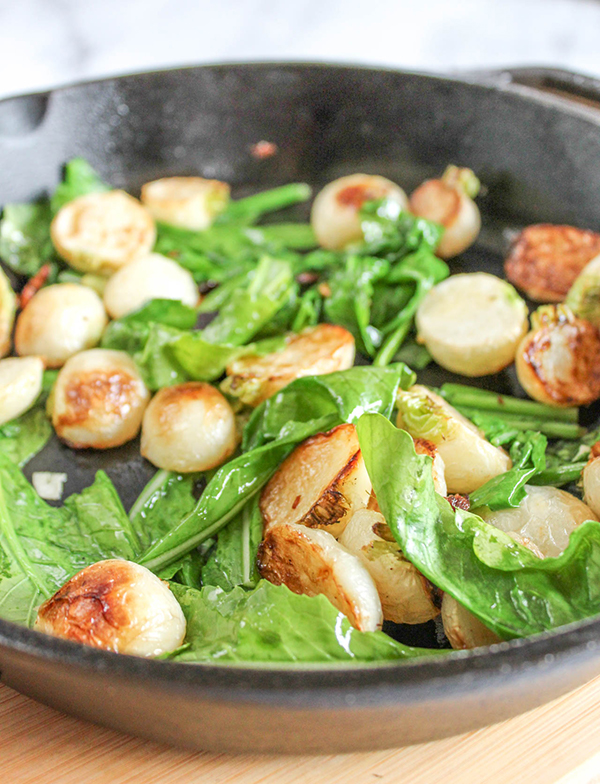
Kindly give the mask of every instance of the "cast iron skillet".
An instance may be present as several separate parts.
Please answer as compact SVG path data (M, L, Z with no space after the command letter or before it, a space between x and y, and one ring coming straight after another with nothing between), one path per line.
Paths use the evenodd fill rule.
M532 222L563 222L600 230L600 83L566 73L539 69L445 78L365 68L295 64L254 64L191 68L111 79L0 101L0 203L33 198L56 185L64 160L83 154L111 184L135 190L142 182L165 175L198 173L232 182L240 191L299 180L320 184L344 173L364 171L387 175L409 190L426 177L440 173L449 161L474 168L488 189L481 202L485 227L478 245L454 266L459 270L484 269L498 272L510 229ZM129 733L196 749L279 752L338 752L399 746L461 732L509 717L554 698L600 672L600 620L595 619L528 640L411 663L355 667L225 667L154 662L107 653L51 638L0 620L0 666L2 682L56 708ZM97 468L106 468L128 507L152 472L139 456L137 444L107 452L72 452L54 441L28 466L31 470L64 470L69 474L67 493L89 485ZM279 155L261 162L250 155L249 146L262 139L278 143ZM509 372L485 380L485 385L506 392L515 391L514 376ZM439 383L451 376L430 369L420 376L425 383Z

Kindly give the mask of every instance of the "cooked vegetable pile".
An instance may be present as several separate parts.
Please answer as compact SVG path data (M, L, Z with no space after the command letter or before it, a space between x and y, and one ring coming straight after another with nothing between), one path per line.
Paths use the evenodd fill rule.
M85 160L74 159L52 197L33 204L6 204L0 226L0 498L0 616L53 635L111 651L188 662L372 662L446 653L444 647L469 648L544 631L600 613L600 433L579 426L579 408L600 399L600 236L570 226L528 226L508 250L505 280L485 272L451 274L451 260L475 242L481 226L474 172L453 166L407 195L384 177L356 174L335 180L317 193L308 223L281 222L278 211L311 199L307 184L290 184L233 201L227 184L198 177L172 177L144 184L140 200L105 184ZM65 474L37 472L29 484L20 469L55 436L74 450L116 448L139 437L140 453L158 470L127 513L108 475L98 470L94 484L60 504ZM460 377L486 377L514 364L520 384L533 401L451 381L434 390L415 381L432 361ZM442 648L418 648L401 643L407 625L435 623ZM529 317L528 305L511 284L542 305Z

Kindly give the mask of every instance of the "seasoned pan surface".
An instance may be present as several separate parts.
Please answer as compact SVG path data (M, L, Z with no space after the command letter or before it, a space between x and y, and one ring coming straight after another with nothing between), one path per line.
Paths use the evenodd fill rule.
M449 161L473 168L487 186L481 205L485 226L478 244L453 263L453 271L487 270L501 275L503 254L513 232L529 222L562 222L600 230L600 112L594 112L595 82L585 82L585 101L569 104L567 90L540 93L533 89L548 72L517 72L522 87L488 78L488 84L372 69L315 65L258 64L205 67L128 76L0 102L0 203L30 199L56 186L64 160L83 154L109 183L135 192L147 180L175 174L198 174L231 182L237 195L294 180L319 185L341 174L362 171L386 175L409 190L428 176L439 174ZM56 707L124 731L195 748L254 751L327 752L390 747L455 733L502 719L559 695L600 671L600 621L592 621L533 640L504 643L491 652L457 653L443 660L353 668L226 668L145 661L87 649L0 621L0 668L4 682ZM37 470L65 471L67 494L89 485L99 467L107 470L128 508L155 470L139 456L138 442L107 452L74 452L54 440L28 464L27 475ZM481 384L507 394L518 390L511 370L483 380ZM280 152L271 159L255 160L249 148L260 139L277 143ZM421 382L437 385L454 377L432 366L420 374ZM419 628L403 640L419 644L435 630ZM586 425L597 421L597 410L585 412ZM302 217L301 210L281 217Z

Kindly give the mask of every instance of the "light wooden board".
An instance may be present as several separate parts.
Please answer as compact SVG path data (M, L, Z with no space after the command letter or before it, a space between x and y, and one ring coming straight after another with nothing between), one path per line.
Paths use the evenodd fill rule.
M283 757L232 756L207 753L196 754L167 748L132 738L67 717L0 686L0 784L197 784L409 784L600 784L600 681L599 677L586 686L546 706L502 724L453 738L398 750L350 755Z

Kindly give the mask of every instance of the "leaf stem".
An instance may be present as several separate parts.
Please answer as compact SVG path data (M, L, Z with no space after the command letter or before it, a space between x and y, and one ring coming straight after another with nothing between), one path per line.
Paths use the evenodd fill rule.
M582 461L574 463L550 468L544 470L528 480L528 483L534 485L551 485L559 487L569 483L578 481L588 461Z
M546 419L554 421L562 421L576 424L578 420L578 408L558 408L549 406L536 402L506 395L502 395L475 387L460 384L444 383L439 391L441 395L452 405L456 407L462 406L500 413L513 413L533 417L537 419Z
M383 367L390 364L406 338L412 324L412 313L392 334L388 335L372 364L377 367Z
M177 546L152 558L143 557L140 562L150 570L155 572L172 563L219 532L231 519L237 515L246 503L250 500L262 489L262 484L251 493L245 496L225 514L206 528L202 530L194 536L190 537ZM194 510L180 522L184 524L188 518L195 515L196 510Z
M234 222L254 222L263 214L271 212L306 201L311 197L311 187L304 183L291 183L286 185L268 190L240 199L230 202L227 208L218 218L216 223L223 224Z
M173 472L164 470L159 470L146 485L139 496L134 503L129 512L129 520L133 522L137 516L143 509L149 499L160 489L166 484Z
M479 419L485 417L491 419L495 418L500 420L507 426L522 430L529 430L538 431L549 437L561 438L571 440L575 440L582 437L585 433L585 429L576 424L559 421L552 421L547 419L521 416L500 411L489 412L473 407L461 405L456 405L457 410L477 425Z

